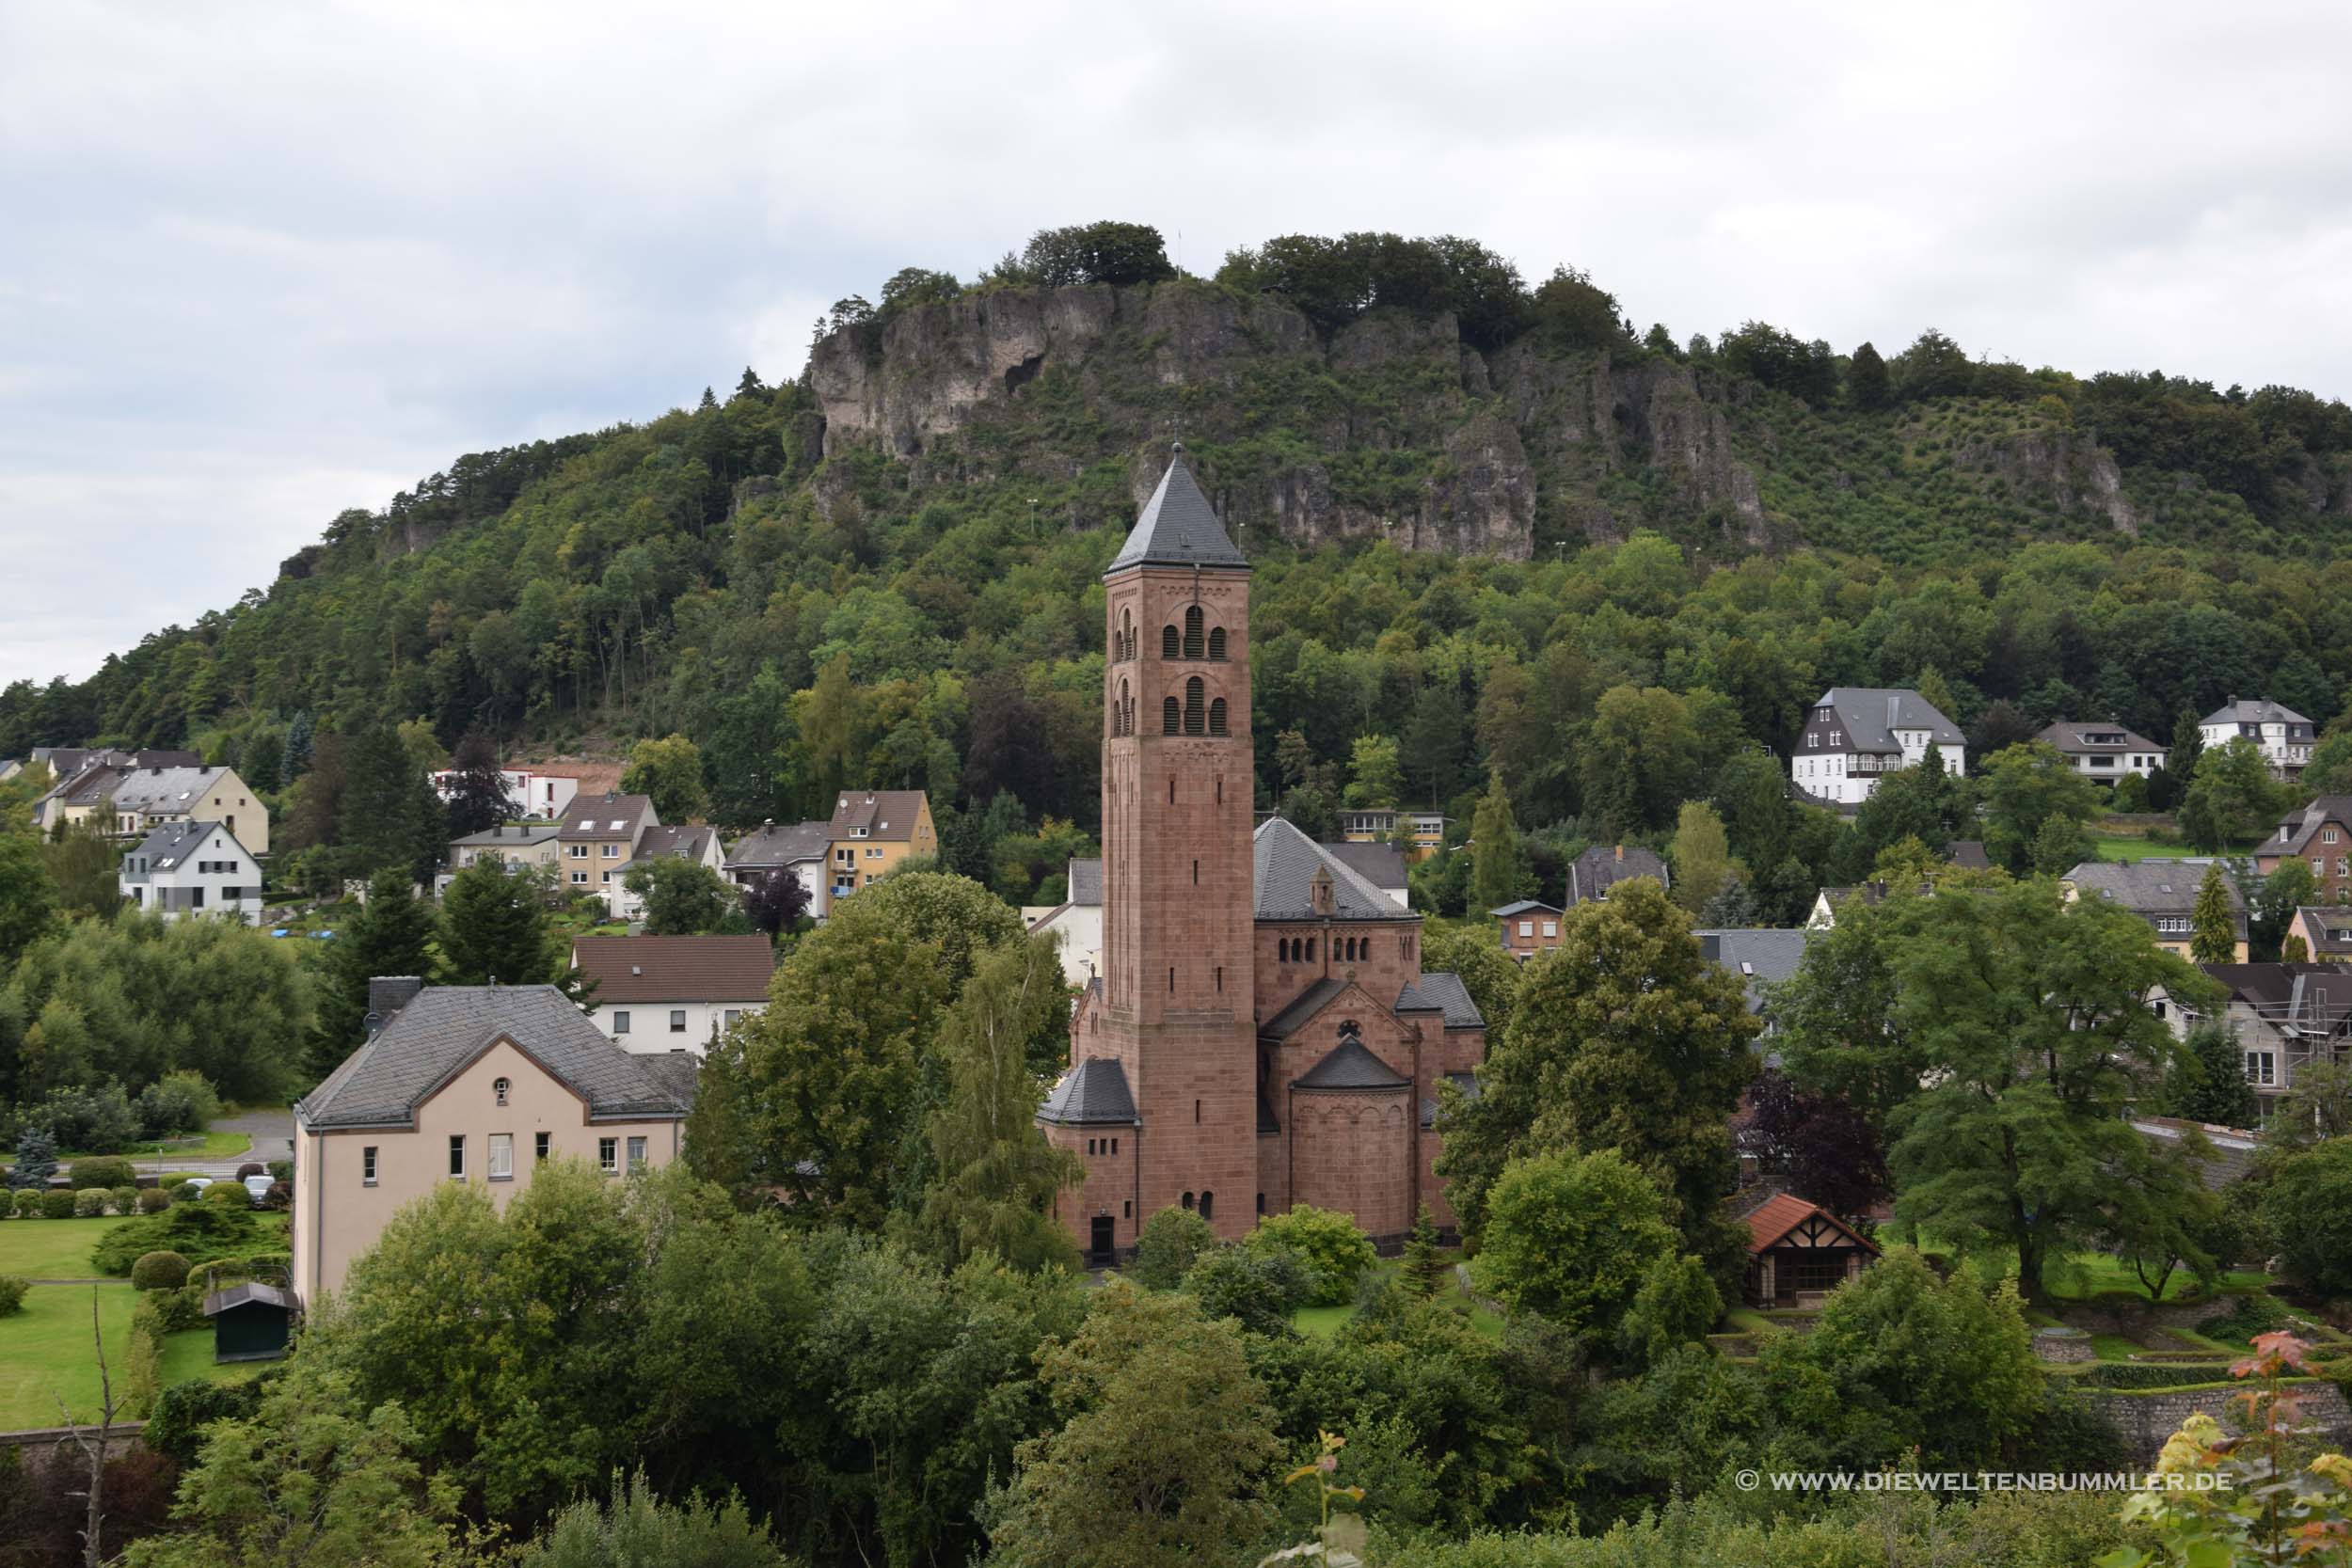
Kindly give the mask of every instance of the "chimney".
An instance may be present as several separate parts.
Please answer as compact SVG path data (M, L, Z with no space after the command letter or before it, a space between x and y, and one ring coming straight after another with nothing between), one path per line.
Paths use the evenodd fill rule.
M413 976L377 977L369 979L369 1016L379 1021L376 1027L388 1022L421 991L423 985L421 978Z
M1616 862L1622 863L1625 858L1624 846L1620 843L1615 846L1614 856Z

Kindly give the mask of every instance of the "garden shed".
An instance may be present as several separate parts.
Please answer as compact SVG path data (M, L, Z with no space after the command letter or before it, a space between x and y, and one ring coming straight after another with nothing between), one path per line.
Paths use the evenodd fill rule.
M1772 1192L1744 1214L1750 1229L1750 1259L1744 1292L1749 1304L1760 1307L1814 1307L1835 1287L1852 1277L1880 1255L1874 1243L1818 1205L1788 1193Z
M207 1294L202 1310L215 1323L216 1363L274 1359L285 1354L289 1342L294 1298L291 1291L266 1284L245 1283Z

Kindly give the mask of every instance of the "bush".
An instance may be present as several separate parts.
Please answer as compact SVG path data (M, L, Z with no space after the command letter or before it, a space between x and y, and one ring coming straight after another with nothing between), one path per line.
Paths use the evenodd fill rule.
M282 1180L273 1180L262 1195L262 1207L272 1212L285 1212L291 1209L293 1201L293 1190L289 1182Z
M198 1187L183 1180L167 1188L170 1202L175 1205L194 1203L199 1200L208 1187Z
M137 1419L151 1414L161 1387L161 1337L135 1312L126 1348L121 1377L123 1413Z
M15 1315L23 1310L24 1298L30 1287L26 1279L11 1275L0 1275L0 1317Z
M69 1182L74 1189L128 1187L135 1185L135 1171L130 1160L115 1157L95 1157L72 1161L69 1166Z
M177 1252L192 1263L225 1257L247 1256L265 1243L274 1241L280 1227L249 1209L236 1210L207 1205L180 1203L157 1213L143 1215L108 1229L96 1243L91 1255L96 1274L112 1276L127 1275L139 1255L159 1249Z
M1170 1206L1151 1216L1138 1233L1136 1257L1129 1272L1137 1282L1155 1290L1175 1290L1200 1257L1219 1244L1211 1224L1191 1210Z
M2122 1389L2167 1388L2230 1381L2230 1362L2222 1361L2201 1362L2098 1362L2081 1376L2084 1383L2096 1387Z
M209 1083L199 1072L183 1069L171 1072L141 1092L136 1108L144 1137L154 1139L202 1133L220 1110L218 1099Z
M40 1210L42 1217L52 1219L71 1218L75 1214L77 1197L74 1193L61 1189L51 1189L40 1194Z
M114 1213L126 1216L136 1212L141 1189L132 1184L125 1184L111 1189L107 1195L108 1205Z
M2257 1292L2234 1296L2227 1309L2200 1321L2197 1331L2209 1338L2234 1342L2249 1341L2256 1335L2286 1326L2291 1315L2283 1304L2266 1293Z
M139 1213L148 1214L160 1212L168 1207L171 1201L171 1194L161 1188L138 1189L135 1195L136 1209Z
M291 1184L294 1179L294 1164L290 1161L272 1161L267 1164L267 1174L276 1181Z
M1371 1240L1344 1214L1298 1204L1283 1214L1262 1218L1245 1243L1253 1253L1283 1249L1295 1254L1311 1279L1310 1305L1337 1306L1352 1302L1359 1275L1377 1260Z
M152 1327L159 1341L166 1335L204 1327L207 1322L203 1312L203 1291L184 1287L177 1290L158 1290L142 1294L134 1314L135 1323L143 1317Z
M236 1172L236 1180L241 1183L248 1177L266 1174L264 1166L259 1162L248 1161L240 1164Z
M175 1191L190 1180L189 1173L175 1172L166 1174L159 1178L157 1187L167 1192Z
M245 1260L255 1281L285 1286L291 1283L291 1252L262 1252L250 1256Z
M1315 1285L1311 1272L1294 1252L1281 1247L1254 1248L1218 1245L1201 1255L1182 1281L1183 1291L1196 1298L1204 1316L1214 1319L1234 1318L1246 1331L1277 1337L1292 1332L1292 1315L1307 1301Z
M77 1217L102 1217L105 1212L110 1196L109 1190L103 1187L87 1187L73 1193L73 1214Z
M206 1378L190 1379L166 1386L157 1397L142 1439L147 1446L186 1466L195 1464L205 1430L220 1420L248 1418L258 1411L262 1391L279 1371L273 1367L256 1378L235 1382L218 1382Z
M1641 1287L1653 1259L1680 1255L1680 1237L1667 1217L1667 1200L1652 1180L1613 1149L1583 1155L1559 1151L1511 1161L1491 1190L1482 1246L1471 1269L1482 1289L1573 1331L1612 1335Z
M24 1110L24 1125L45 1128L60 1149L111 1150L124 1148L139 1140L140 1120L120 1085L110 1085L102 1089L70 1088L54 1089L44 1100Z
M216 1181L203 1191L202 1197L203 1202L233 1208L249 1208L253 1207L251 1195L241 1183L232 1181Z
M19 1188L13 1193L11 1200L12 1212L16 1217L24 1218L37 1217L40 1213L42 1195L40 1191L29 1188Z
M178 1251L153 1250L142 1254L135 1259L130 1270L130 1278L135 1290L145 1291L160 1290L179 1290L187 1283L191 1267L190 1260Z
M253 1277L248 1260L225 1257L199 1264L192 1268L187 1277L187 1289L200 1292L207 1293L249 1281Z

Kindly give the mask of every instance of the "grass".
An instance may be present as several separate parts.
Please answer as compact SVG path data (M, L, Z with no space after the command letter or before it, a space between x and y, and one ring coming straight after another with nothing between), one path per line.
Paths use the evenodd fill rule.
M97 1291L100 1328L119 1398L135 1292L125 1283L94 1287L40 1286L27 1292L23 1313L0 1319L0 1430L56 1427L60 1397L75 1419L96 1419L100 1399L100 1382L93 1354L90 1320L91 1291ZM213 1360L213 1335L208 1327L169 1336L163 1349L161 1382L167 1384L194 1377L251 1376L255 1363L216 1366ZM71 1222L49 1222L60 1227Z
M251 1148L250 1134L234 1132L208 1132L201 1135L201 1148L194 1147L191 1139L177 1139L143 1142L100 1154L89 1151L63 1153L58 1156L60 1164L70 1164L72 1160L103 1157L149 1158L156 1156L195 1161L212 1161L235 1157Z
M2166 858L2201 857L2203 853L2180 844L2162 844L2138 835L2098 834L2093 839L2098 858L2103 861L2113 862ZM2232 847L2223 853L2231 855L2249 855L2265 840L2256 839Z
M30 1279L72 1279L97 1277L89 1253L101 1236L124 1221L122 1216L97 1218L50 1219L10 1219L0 1222L0 1274Z
M1354 1304L1336 1306L1301 1307L1294 1313L1293 1325L1300 1334L1314 1338L1330 1338L1357 1313ZM1501 1338L1503 1318L1469 1298L1456 1294L1450 1289L1437 1296L1436 1303L1467 1319L1475 1330L1488 1338ZM1401 1271L1401 1259L1388 1259L1377 1261L1371 1272L1396 1275ZM1458 1253L1446 1253L1449 1264L1458 1260Z

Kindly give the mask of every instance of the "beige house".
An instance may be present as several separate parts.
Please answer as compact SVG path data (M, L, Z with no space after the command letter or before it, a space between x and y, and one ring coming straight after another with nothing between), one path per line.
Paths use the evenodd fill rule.
M487 859L512 869L525 866L558 865L563 858L558 828L550 823L499 825L451 841L451 865L458 871Z
M306 1304L341 1289L354 1260L370 1249L397 1211L442 1182L480 1183L501 1207L549 1159L585 1160L616 1180L637 1168L665 1165L677 1156L696 1064L694 1056L639 1058L618 1048L554 987L432 987L409 977L371 981L371 1037L295 1107L293 1286Z
M827 878L828 902L844 897L885 876L904 859L936 856L938 844L926 793L918 790L842 791L828 828L831 851Z
M158 827L195 820L213 822L225 827L252 856L264 859L269 853L269 812L231 768L157 768L134 770L120 778L112 788L111 802L119 836L143 838Z
M593 894L609 901L621 883L621 875L634 856L638 843L645 831L660 823L647 796L614 793L576 800L564 817L558 837L562 851L560 862L566 892Z

